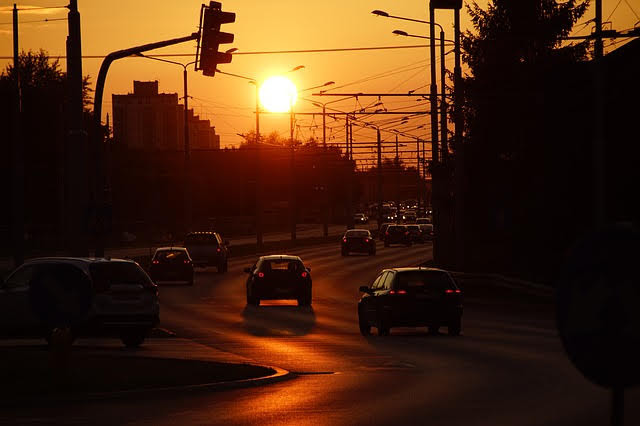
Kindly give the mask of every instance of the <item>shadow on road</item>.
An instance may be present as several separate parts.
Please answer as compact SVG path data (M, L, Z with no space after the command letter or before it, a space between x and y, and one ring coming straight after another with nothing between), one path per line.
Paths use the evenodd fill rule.
M314 328L316 319L313 308L309 307L287 306L246 306L242 313L244 320L244 325L249 333L258 336L298 336L307 334Z

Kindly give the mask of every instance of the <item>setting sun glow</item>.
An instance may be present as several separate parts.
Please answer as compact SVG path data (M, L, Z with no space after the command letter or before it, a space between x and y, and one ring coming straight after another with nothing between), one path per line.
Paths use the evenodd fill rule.
M262 85L259 92L260 101L264 108L271 112L288 112L293 104L294 105L297 99L297 90L295 84L290 80L285 77L279 76L275 76L267 79Z

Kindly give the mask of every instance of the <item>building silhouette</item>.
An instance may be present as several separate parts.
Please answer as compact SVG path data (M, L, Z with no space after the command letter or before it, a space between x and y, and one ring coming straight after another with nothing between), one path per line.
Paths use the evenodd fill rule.
M184 150L184 106L178 103L178 93L158 93L158 81L133 81L133 93L122 95L112 94L113 110L113 129L114 143L127 150L160 151L177 151ZM200 119L190 108L188 112L190 148L195 150L202 149L220 149L220 138L215 132L215 127L211 126L209 120Z

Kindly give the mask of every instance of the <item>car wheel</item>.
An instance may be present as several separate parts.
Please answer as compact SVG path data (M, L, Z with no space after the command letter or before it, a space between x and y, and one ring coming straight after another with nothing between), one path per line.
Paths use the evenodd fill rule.
M142 344L146 337L148 330L126 330L121 333L121 339L124 345L129 348L134 348L138 347Z
M458 318L448 325L448 334L451 336L459 336L461 333L461 318Z
M371 326L363 320L363 319L359 317L359 327L360 333L364 336L369 336L371 333Z

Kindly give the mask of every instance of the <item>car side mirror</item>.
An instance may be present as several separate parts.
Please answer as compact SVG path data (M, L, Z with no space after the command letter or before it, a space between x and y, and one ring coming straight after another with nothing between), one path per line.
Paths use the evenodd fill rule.
M250 273L252 272L252 268L251 267L247 267L242 270L246 273Z
M372 293L371 289L367 286L360 286L359 289L359 291L365 293L370 294Z

